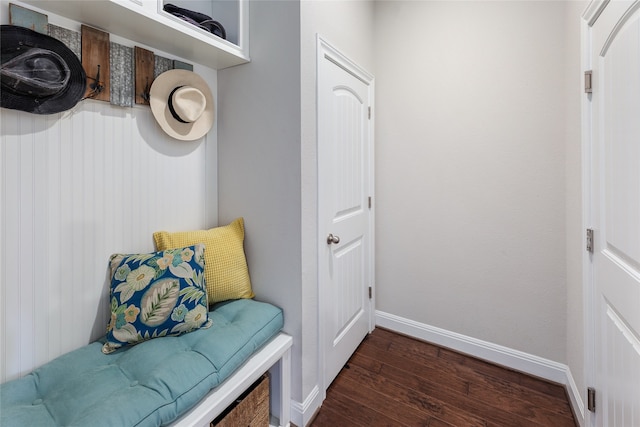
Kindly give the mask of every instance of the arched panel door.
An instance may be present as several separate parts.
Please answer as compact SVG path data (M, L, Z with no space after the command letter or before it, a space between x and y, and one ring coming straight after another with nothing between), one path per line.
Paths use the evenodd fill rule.
M369 200L373 190L373 152L372 127L369 115L372 94L371 79L331 47L319 40L318 73L318 213L319 243L320 349L323 368L323 380L325 391L371 328L372 305L368 288L373 286L373 213Z
M593 116L591 136L592 144L592 209L595 243L591 259L593 270L593 322L595 329L596 404L595 417L597 426L619 427L640 426L640 2L610 1L592 27L593 89L591 101Z

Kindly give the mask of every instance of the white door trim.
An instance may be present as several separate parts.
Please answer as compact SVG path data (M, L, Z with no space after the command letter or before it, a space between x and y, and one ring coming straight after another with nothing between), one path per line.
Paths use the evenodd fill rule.
M372 289L372 296L369 300L369 331L371 332L375 326L375 203L375 192L374 167L375 163L374 152L374 129L375 107L374 99L375 87L375 81L372 75L337 49L318 33L316 39L317 56L316 61L316 103L319 99L318 77L322 60L327 59L368 85L369 89L369 98L371 109L371 118L368 123L368 129L370 141L369 148L369 181L371 186L372 206L370 212L369 232L370 236L370 285ZM326 386L324 378L325 364L324 344L323 343L325 330L321 316L323 311L319 308L318 331L318 380L322 401L326 398ZM318 290L319 304L323 303L320 272L318 267ZM320 219L318 217L318 234L318 247L326 236L321 236ZM316 141L319 141L319 130L317 126ZM318 123L318 114L319 108L316 108L316 123ZM318 253L318 266L322 262ZM321 165L317 165L319 171Z
M591 135L592 119L591 95L585 94L582 97L582 151L582 228L583 232L582 243L583 250L582 259L583 285L584 335L584 380L587 387L595 384L595 329L594 302L593 267L591 254L586 251L586 230L593 227L592 202L592 155L593 151ZM581 58L582 72L592 69L591 40L591 28L610 0L592 0L582 15L581 34ZM595 425L595 415L586 409L586 390L580 390L581 401L578 407L580 413L576 413L581 426L588 427Z

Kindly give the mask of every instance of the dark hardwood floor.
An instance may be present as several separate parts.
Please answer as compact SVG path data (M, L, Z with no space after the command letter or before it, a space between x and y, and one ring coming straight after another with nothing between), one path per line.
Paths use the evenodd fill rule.
M488 426L528 427L532 426L577 427L563 386L507 369L440 347L377 328L367 337L327 391L327 398L311 425L315 427L334 426L421 426L437 427Z

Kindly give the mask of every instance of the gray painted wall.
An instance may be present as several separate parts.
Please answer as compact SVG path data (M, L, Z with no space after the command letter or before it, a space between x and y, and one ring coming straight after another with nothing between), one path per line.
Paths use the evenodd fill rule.
M219 196L218 201L219 223L223 224L239 216L244 216L246 233L245 249L253 286L257 299L274 303L283 308L285 316L285 331L294 337L292 362L294 381L292 385L293 399L300 400L302 383L297 380L303 371L301 358L303 341L301 316L302 304L301 271L301 241L300 86L300 11L298 2L256 1L250 3L250 63L218 71L218 137L222 143L218 145Z
M565 180L564 120L567 94L565 86L564 2L386 2L377 4L376 22L388 31L376 32L377 62L377 213L376 242L378 310L557 361L566 363Z

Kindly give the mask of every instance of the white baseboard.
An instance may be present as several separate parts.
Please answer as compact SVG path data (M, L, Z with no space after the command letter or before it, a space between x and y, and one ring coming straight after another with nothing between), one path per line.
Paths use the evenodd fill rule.
M304 427L309 423L316 412L320 407L322 403L322 397L318 386L316 385L302 403L292 400L291 405L291 422L299 427Z
M567 388L567 392L569 396L571 407L573 408L574 414L579 425L579 426L583 427L586 425L585 414L585 408L583 399L582 394L578 388L573 377L569 368L567 367L566 373L567 379L565 385Z
M576 417L580 426L584 426L584 403L568 366L563 364L513 349L428 325L380 311L376 311L376 325L422 340L426 341L486 360L500 365L554 382L565 385Z

